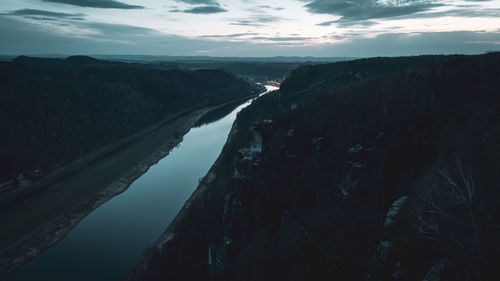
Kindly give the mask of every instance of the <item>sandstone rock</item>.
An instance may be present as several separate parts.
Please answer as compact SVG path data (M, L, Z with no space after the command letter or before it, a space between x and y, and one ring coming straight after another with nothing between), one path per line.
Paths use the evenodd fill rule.
M405 209L408 201L408 196L402 196L402 197L393 202L387 214L384 226L386 229L390 229L396 227L398 223L398 222L405 221L406 219L406 213Z
M356 154L362 152L363 148L360 144L358 144L348 150L348 153L351 154Z
M442 259L439 263L431 267L425 276L423 280L424 281L439 281L443 280L443 276L446 270L446 268L449 264L449 260L447 259Z
M394 243L391 241L385 240L381 240L383 241L380 241L377 251L377 255L378 263L383 264L385 264L387 261L389 254L393 248L394 247Z
M211 243L208 248L208 266L209 264L211 274L222 272L225 268L227 264L227 253L225 245L219 246L214 243Z

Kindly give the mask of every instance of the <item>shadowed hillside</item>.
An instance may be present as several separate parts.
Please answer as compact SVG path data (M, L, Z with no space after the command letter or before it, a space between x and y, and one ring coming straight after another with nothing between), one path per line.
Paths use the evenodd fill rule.
M219 159L199 188L199 193L183 212L183 217L168 228L170 241L151 251L131 276L132 280L472 280L497 280L500 191L498 187L500 171L500 128L498 124L500 108L500 53L492 53L478 56L419 57L409 58L380 58L298 68L278 91L264 96L239 114L230 140Z
M162 70L124 63L102 61L88 57L77 56L64 59L42 59L26 57L19 57L10 62L0 62L0 138L2 142L0 149L0 181L8 180L22 173L33 174L34 169L40 169L45 173L70 161L109 144L114 143L176 114L204 106L217 104L251 95L250 86L244 81L230 74L216 70L183 71L179 70Z

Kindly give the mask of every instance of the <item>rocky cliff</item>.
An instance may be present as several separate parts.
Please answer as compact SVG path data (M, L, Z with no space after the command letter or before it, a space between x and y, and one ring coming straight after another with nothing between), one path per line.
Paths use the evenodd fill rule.
M439 57L434 61L428 57L386 59L380 58L354 62L349 66L336 64L313 66L297 70L280 90L258 100L239 115L230 141L209 176L196 191L204 196L186 208L183 217L170 227L171 239L151 254L131 276L132 280L456 280L494 280L498 277L499 229L500 128L498 124L500 104L500 53L477 56ZM373 71L380 62L380 74L358 75L366 64ZM394 64L405 60L406 66L391 72L386 67ZM339 81L334 77L349 77Z

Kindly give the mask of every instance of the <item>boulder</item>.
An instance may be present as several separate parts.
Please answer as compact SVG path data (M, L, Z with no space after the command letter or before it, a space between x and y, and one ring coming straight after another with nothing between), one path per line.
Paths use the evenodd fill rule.
M393 202L386 216L386 219L384 224L384 228L389 231L393 230L393 229L397 228L408 221L406 209L407 204L408 200L408 196L402 196L402 197Z
M363 147L359 144L356 145L348 150L348 154L357 154L363 151Z
M446 270L449 264L449 260L445 258L446 259L443 259L437 264L431 267L425 276L423 280L424 281L439 281L443 280Z

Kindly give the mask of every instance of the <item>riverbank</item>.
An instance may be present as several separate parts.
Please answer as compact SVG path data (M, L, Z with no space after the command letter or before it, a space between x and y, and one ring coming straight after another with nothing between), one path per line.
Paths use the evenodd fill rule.
M168 277L174 280L180 276L164 276L155 274L164 274L164 271L158 272L158 269L164 269L168 266L175 267L180 264L189 264L193 267L182 272L190 272L194 275L193 279L200 279L197 272L205 266L196 262L196 257L188 255L182 255L179 251L186 249L195 249L193 252L199 253L204 256L207 255L208 248L204 247L204 239L207 239L214 234L207 231L207 226L218 222L212 222L213 218L221 217L220 210L207 207L215 205L213 203L223 200L227 184L232 176L232 168L226 165L232 156L232 152L237 145L238 123L234 121L226 142L222 151L219 156L205 176L204 176L195 190L161 236L154 245L144 256L127 278L128 281L142 280L170 279ZM198 236L193 239L190 226L193 222L200 222L201 227L196 230ZM267 86L267 92L278 89L276 88ZM178 259L183 259L183 263ZM189 245L185 244L188 240Z
M217 159L206 175L200 182L196 189L185 203L182 208L164 232L149 251L145 255L125 280L130 281L137 281L148 275L150 266L156 263L158 255L168 255L168 251L167 247L170 242L174 243L177 238L181 237L187 222L194 217L201 219L196 213L206 202L210 202L210 198L217 194L224 194L218 189L225 180L223 176L227 173L222 172L224 168L222 165L226 161L224 151L229 149L232 143L232 140L237 131L237 127L234 123L223 150Z
M115 143L110 144L90 153L71 162L63 164L58 168L45 175L40 179L27 184L22 184L18 186L11 184L11 188L4 188L0 194L0 213L8 209L13 205L20 205L27 199L52 187L57 183L80 172L94 162L107 157L117 152L141 138L147 135L169 123L173 122L178 119L206 106L186 110L178 113L170 114L163 120L144 129L130 136L124 138ZM0 241L0 249L2 249L2 245Z
M173 147L180 143L182 136L190 130L203 115L226 104L198 110L180 117L170 123L165 125L116 153L94 163L76 175L60 182L54 187L37 197L24 204L23 208L0 214L0 221L9 231L1 240L4 245L10 242L12 244L0 253L0 279L4 278L17 268L38 255L59 241L90 212L115 196L126 190L132 182L146 172L148 168L167 155ZM31 233L16 242L12 240L25 233ZM40 225L37 229L29 232L29 226ZM64 215L54 215L58 211ZM43 225L39 220L44 221Z

